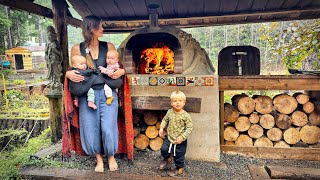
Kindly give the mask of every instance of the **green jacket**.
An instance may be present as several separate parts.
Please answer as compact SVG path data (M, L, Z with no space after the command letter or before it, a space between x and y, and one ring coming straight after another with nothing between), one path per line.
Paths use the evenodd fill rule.
M185 111L184 111L181 113L176 113L172 108L168 110L165 116L162 120L160 127L163 128L167 127L167 132L168 138L171 143L175 144L176 138L180 136L184 142L192 131L193 125L191 116Z

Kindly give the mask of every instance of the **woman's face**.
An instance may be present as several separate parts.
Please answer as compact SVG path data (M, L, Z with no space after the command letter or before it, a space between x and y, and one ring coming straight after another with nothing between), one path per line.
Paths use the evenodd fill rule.
M100 22L99 27L96 29L92 29L93 36L100 37L104 36L103 35L103 31L102 22Z

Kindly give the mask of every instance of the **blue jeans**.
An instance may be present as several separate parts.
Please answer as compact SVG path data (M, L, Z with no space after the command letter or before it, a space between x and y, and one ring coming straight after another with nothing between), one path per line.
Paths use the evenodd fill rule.
M88 106L87 99L86 95L79 97L79 114L80 132L81 144L84 151L87 155L94 156L99 153L100 154L105 154L109 156L113 155L116 153L118 146L118 128L117 124L118 110L118 98L117 93L113 89L113 96L114 98L111 105L107 105L105 96L104 89L94 90L95 98L95 103L98 109L94 110Z

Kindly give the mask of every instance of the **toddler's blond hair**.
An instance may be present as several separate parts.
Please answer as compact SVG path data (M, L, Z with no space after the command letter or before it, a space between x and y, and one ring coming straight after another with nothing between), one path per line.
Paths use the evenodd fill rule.
M184 99L182 100L186 101L186 97L184 93L181 91L176 91L172 92L172 93L170 97L171 100L175 98Z
M70 62L70 66L73 67L75 63L79 61L80 59L84 59L86 58L80 55L74 55L73 57L72 55Z

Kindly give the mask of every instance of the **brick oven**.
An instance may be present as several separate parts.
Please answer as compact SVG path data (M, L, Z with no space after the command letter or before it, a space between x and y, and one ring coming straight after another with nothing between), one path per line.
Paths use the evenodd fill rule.
M131 87L132 102L133 110L144 111L159 111L164 112L170 108L170 96L173 91L180 90L186 94L187 98L185 109L192 117L194 126L193 131L188 140L188 148L186 157L190 159L213 161L219 161L220 148L219 137L219 94L217 76L214 75L214 69L206 52L192 36L179 28L171 26L158 27L157 22L157 14L151 12L150 17L150 26L140 28L129 35L122 43L119 47L120 58L126 69Z

